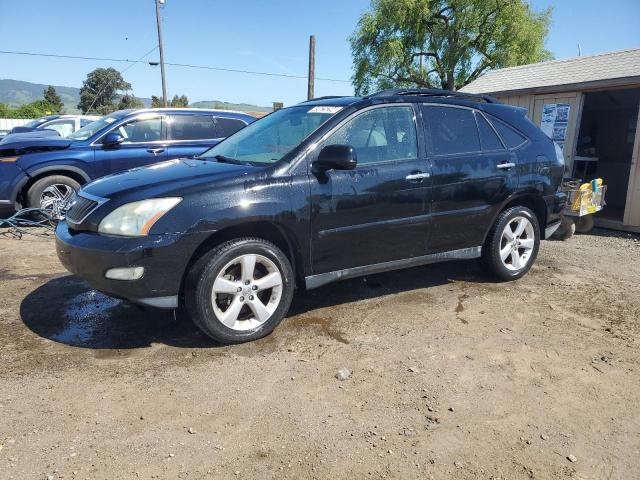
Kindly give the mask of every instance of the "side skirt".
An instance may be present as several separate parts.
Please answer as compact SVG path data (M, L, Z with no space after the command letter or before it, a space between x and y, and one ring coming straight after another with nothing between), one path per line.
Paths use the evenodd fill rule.
M481 246L467 248L410 258L357 267L314 275L305 277L305 283L308 290L317 288L326 284L345 279L389 271L451 260L462 260L479 258L481 255Z

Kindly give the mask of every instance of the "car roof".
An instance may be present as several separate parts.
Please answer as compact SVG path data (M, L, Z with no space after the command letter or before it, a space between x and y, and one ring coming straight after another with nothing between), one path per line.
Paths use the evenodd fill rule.
M152 113L156 112L165 113L192 114L205 114L220 115L237 118L241 118L246 117L255 119L256 118L244 112L231 110L215 109L191 108L186 107L184 108L172 108L169 107L165 108L154 108L134 109L122 110L114 112L109 115L124 116L143 113Z

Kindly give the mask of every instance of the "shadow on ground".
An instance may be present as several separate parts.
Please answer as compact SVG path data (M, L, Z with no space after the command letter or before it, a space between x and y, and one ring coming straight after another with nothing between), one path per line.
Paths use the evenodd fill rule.
M27 327L39 336L67 345L93 349L131 349L147 347L154 343L186 348L214 348L220 346L201 333L182 312L154 309L145 309L104 295L94 290L83 280L72 276L65 276L50 280L26 296L19 307L22 320ZM382 297L397 293L427 288L456 281L476 283L492 282L480 269L476 261L446 263L390 272L331 284L319 289L296 295L288 316L303 316L291 321L285 320L276 330L276 334L304 326L306 314L322 308L338 306L359 300Z

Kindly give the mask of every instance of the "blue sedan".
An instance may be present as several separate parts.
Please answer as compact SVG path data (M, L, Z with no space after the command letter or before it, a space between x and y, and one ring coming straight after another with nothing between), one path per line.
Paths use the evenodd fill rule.
M183 108L124 110L115 112L87 125L66 138L28 138L0 146L0 211L11 212L22 207L50 208L58 212L83 184L106 175L171 159L197 155L255 120L252 116L239 112Z

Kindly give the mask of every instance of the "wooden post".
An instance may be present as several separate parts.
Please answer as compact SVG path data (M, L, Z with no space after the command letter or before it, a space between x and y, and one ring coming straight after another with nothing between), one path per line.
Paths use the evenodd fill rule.
M309 59L308 82L308 92L307 96L308 100L314 99L314 90L315 68L315 50L316 40L314 35L310 35L309 52Z

